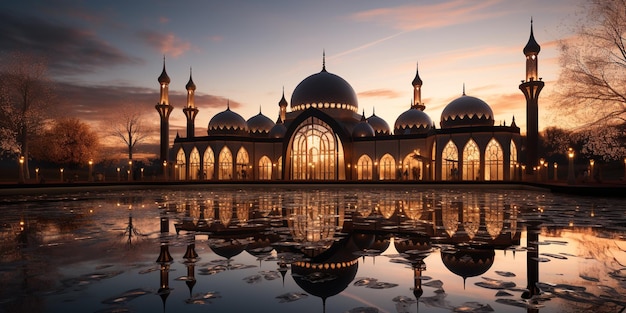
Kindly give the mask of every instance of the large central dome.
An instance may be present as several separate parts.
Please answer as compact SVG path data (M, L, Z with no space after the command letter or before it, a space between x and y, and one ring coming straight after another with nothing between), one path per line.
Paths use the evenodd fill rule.
M321 72L312 75L304 79L295 89L292 95L291 102L291 107L292 111L300 111L305 110L311 107L317 108L323 110L346 110L354 112L358 112L358 103L356 94L348 82L342 78L334 74L327 72L324 66Z

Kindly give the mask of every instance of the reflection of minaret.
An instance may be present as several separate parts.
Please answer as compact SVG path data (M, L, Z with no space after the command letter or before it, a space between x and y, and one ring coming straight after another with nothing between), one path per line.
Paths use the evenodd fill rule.
M422 272L426 270L426 265L422 259L421 259L412 264L414 279L413 293L417 301L416 306L417 304L417 311L419 311L419 298L423 295L422 282Z
M542 223L539 221L528 221L527 224L527 284L528 282L527 289L529 290L522 293L522 298L529 299L541 292L536 285L539 280L539 264L538 260L539 254L539 248L538 244L539 236L539 230L538 226ZM538 312L538 309L533 309L529 307L526 312Z
M195 118L197 115L199 110L195 105L194 99L194 95L196 88L196 86L192 79L191 70L190 68L190 75L189 80L185 87L187 91L187 104L183 111L187 119L187 138L193 138L195 135Z
M165 65L165 56L163 62L163 69L161 75L157 78L160 85L160 98L159 102L155 107L159 113L161 121L160 134L160 162L167 161L168 157L169 137L169 116L172 110L173 110L173 106L169 104L168 94L169 94L168 90L170 81L170 79L166 72Z
M160 283L158 291L158 295L161 297L163 304L163 311L165 311L166 300L170 293L169 282L169 276L170 264L174 261L169 252L169 245L167 241L162 240L160 247L160 253L158 257L156 262L160 264Z
M190 297L192 296L192 290L196 283L195 272L195 264L198 260L198 255L195 249L195 236L196 235L192 234L192 240L187 246L186 252L183 257L185 260L184 262L187 268L187 276L186 283L189 289Z
M526 45L523 50L526 58L526 79L518 86L523 93L526 99L527 128L526 161L526 168L527 174L531 174L534 167L538 165L538 99L540 92L544 86L544 82L538 77L538 55L540 51L540 47L534 38L532 24L531 18L531 26L530 37Z

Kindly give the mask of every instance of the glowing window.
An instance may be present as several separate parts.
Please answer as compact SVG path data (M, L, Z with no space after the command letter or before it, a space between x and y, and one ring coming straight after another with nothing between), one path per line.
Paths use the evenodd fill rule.
M454 143L450 140L443 149L442 154L442 180L458 180L458 149Z
M499 143L493 137L488 144L485 151L485 180L504 180L503 173L504 168L503 159L503 152L501 147Z
M474 140L470 139L463 150L463 169L462 173L463 177L463 180L476 180L480 178L480 152L478 146Z
M203 168L202 179L213 179L214 169L215 163L213 150L209 147L208 146L204 153L203 162Z

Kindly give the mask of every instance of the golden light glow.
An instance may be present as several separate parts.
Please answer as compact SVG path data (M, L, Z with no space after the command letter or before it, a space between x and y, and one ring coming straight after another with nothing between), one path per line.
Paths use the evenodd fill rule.
M569 147L571 148L568 148L568 157L571 159L573 159L575 154L574 155L574 151L573 148Z

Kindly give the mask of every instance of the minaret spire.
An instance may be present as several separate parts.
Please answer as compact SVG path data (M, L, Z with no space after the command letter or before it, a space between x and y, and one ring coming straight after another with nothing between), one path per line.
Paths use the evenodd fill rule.
M196 86L192 79L192 69L190 66L190 73L189 80L185 87L187 91L187 106L182 109L187 119L187 138L191 138L195 137L195 118L197 115L199 110L195 105L194 97Z
M413 102L411 108L418 109L423 111L425 109L425 105L422 103L421 94L421 88L423 83L419 75L418 62L416 65L416 74L412 82L413 88Z
M323 57L322 68L322 72L326 72L325 65L325 48L323 51Z
M462 92L462 96L466 96L465 87L465 83L463 83Z
M170 114L173 109L173 106L169 104L169 95L168 88L169 90L170 79L166 72L165 63L165 54L163 57L163 67L162 72L158 78L159 86L160 84L160 99L155 108L159 113L160 117L160 162L167 162L168 158L169 136L169 118Z
M286 118L286 109L288 104L285 98L284 91L284 85L283 87L282 93L282 97L280 100L278 104L279 106L279 117L282 123L283 122L284 122Z

